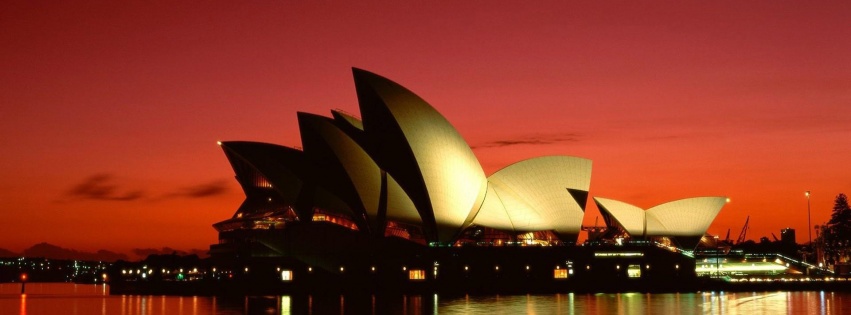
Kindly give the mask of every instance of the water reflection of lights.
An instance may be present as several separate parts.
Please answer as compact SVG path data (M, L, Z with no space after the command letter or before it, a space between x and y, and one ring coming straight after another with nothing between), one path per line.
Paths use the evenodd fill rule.
M786 292L779 292L763 293L759 292L743 293L713 292L704 294L704 298L703 309L704 313L720 314L749 313L776 313L783 314L788 313L788 297Z
M304 314L347 313L359 314L382 313L472 313L497 314L532 313L539 314L562 313L577 313L671 314L684 313L741 314L785 314L824 314L839 313L851 306L850 293L824 291L796 292L720 292L657 294L632 293L610 294L606 293L592 294L572 293L550 294L502 295L498 297L492 295L476 296L463 295L458 297L435 294L391 296L331 295L309 296L305 295L254 297L247 298L190 296L111 296L103 293L103 285L84 285L62 284L65 290L79 299L43 297L43 285L35 284L31 287L26 288L32 290L25 295L15 295L8 310L10 314L30 314L46 309L54 310L48 313L113 314L174 314L178 315L230 313ZM787 275L782 278L754 277L763 281L752 283L759 285L770 283L765 281L786 281L788 285L803 284L804 276L799 279ZM810 278L811 283L816 285L819 281L840 281L840 277ZM20 290L19 284L4 284L7 292ZM743 285L748 285L752 277L747 277ZM51 289L60 285L50 284Z
M20 309L20 314L22 315L26 315L27 313L26 306L27 296L24 292L24 294L21 294Z
M279 302L280 307L279 309L281 315L287 315L291 314L291 300L290 296L280 296L279 298L280 300L280 304Z

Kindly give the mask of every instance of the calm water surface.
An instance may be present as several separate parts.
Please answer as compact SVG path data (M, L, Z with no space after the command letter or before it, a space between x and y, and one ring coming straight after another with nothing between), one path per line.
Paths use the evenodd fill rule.
M62 283L28 283L26 295L20 295L20 284L0 284L0 314L111 314L130 315L169 314L325 314L537 314L851 314L851 294L827 292L778 292L647 294L632 293L612 294L574 294L462 296L414 295L405 296L339 295L236 297L195 297L126 295L110 296L106 286Z

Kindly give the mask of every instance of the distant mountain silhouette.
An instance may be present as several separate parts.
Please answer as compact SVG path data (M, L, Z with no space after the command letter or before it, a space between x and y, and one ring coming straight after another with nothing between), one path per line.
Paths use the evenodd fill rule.
M14 252L1 248L0 249L0 258L7 258L18 257L21 255L19 254Z
M5 258L21 257L36 258L42 258L68 260L74 260L97 261L114 262L118 260L133 261L139 261L144 259L151 255L170 255L172 254L182 256L196 255L201 258L208 257L207 250L197 249L185 250L181 250L165 247L159 249L153 248L138 248L132 249L130 255L106 250L99 250L96 252L86 252L62 247L44 242L32 246L19 253L0 248L0 257Z
M128 256L124 254L103 250L99 250L95 253L78 251L76 250L63 248L58 246L43 242L24 250L22 254L27 257L42 257L52 259L77 260L98 261L105 261L112 262L118 260L128 260Z

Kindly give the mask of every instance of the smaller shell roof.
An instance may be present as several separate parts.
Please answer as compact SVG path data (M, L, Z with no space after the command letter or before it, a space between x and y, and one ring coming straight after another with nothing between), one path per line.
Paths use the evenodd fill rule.
M677 200L655 206L645 211L638 207L621 201L598 197L594 197L595 202L599 205L600 210L612 216L630 235L637 236L700 236L704 235L709 226L727 201L726 197L716 196L712 197L696 197Z
M644 235L645 229L645 222L646 218L644 210L636 206L617 200L598 197L593 198L601 211L610 215L625 231L631 235L639 236Z

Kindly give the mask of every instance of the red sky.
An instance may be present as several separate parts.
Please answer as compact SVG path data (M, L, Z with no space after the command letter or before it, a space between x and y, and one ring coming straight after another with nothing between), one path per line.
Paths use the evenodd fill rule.
M135 248L205 248L217 239L211 224L231 216L244 197L216 140L253 140L300 147L295 111L327 114L334 108L358 112L350 66L377 72L413 90L448 118L471 145L488 174L521 159L550 154L574 155L594 160L590 195L618 199L644 207L691 196L725 195L731 198L708 232L736 237L747 216L751 215L750 239L769 235L789 226L798 230L798 242L806 242L807 202L803 192L812 190L812 224L827 222L835 195L851 191L851 2L749 1L610 1L579 4L565 1L537 1L533 4L493 1L403 1L339 3L320 1L276 1L245 3L238 1L166 2L150 1L58 2L13 0L0 3L0 248L19 251L41 241L90 252L99 249L128 252ZM592 225L599 212L590 204L585 222Z

